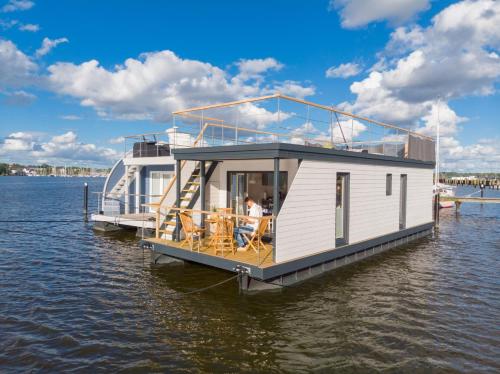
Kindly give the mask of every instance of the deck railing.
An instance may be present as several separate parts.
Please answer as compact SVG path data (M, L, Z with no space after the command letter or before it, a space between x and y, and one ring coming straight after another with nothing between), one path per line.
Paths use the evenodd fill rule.
M193 134L202 134L202 139L198 142L198 146L210 146L282 142L327 148L332 148L389 155L399 157L433 160L434 156L430 150L434 148L433 139L417 131L413 131L408 128L385 123L338 109L332 106L326 106L280 94L266 96L181 110L173 113L173 126Z
M147 205L151 205L151 198L159 199L164 195L156 194L158 195L150 194L120 193L113 193L109 192L105 194L101 191L91 192L96 195L97 201L96 208L98 214L104 213L113 216L124 214L124 208L126 204L126 200L132 198L139 197L140 201L138 207L140 211L136 211L135 201L131 201L130 205L136 213L153 213ZM117 209L111 209L113 204Z
M261 217L254 217L232 213L230 208L222 208L215 211L207 211L174 207L164 207L168 211L172 210L176 212L178 225L176 240L168 240L169 244L183 249L231 259L252 264L259 266L265 263L272 263L274 242L273 235L274 216L269 215ZM244 246L238 252L238 245L235 238L235 230L250 224L254 224L256 229L252 231L246 229L243 234Z

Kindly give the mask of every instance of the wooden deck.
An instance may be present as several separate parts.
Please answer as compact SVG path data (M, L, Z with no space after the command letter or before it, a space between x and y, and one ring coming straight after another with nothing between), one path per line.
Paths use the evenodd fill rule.
M116 225L133 227L142 228L142 227L152 229L156 228L155 219L156 217L154 213L133 213L129 214L122 214L114 216L113 215L97 214L91 214L91 220L95 222L105 222Z
M234 253L229 250L219 251L216 253L214 246L208 246L209 238L203 239L199 250L199 252L196 243L192 251L185 243L182 247L180 242L155 238L149 238L144 240L154 243L165 245L192 252L197 252L212 256L226 259L260 267L267 267L273 265L272 252L272 244L266 244L264 249L261 249L259 254L251 249L243 252L239 252L237 251Z
M483 198L479 197L462 197L440 196L440 200L443 201L452 201L458 203L472 202L473 203L500 203L500 198L484 197Z

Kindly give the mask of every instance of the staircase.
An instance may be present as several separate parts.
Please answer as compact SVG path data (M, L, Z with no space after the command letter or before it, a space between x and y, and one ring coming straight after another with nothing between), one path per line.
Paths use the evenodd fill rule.
M180 196L180 208L192 209L198 200L200 193L200 163L197 163L194 169L190 175L187 181L182 188ZM169 210L165 216L164 221L159 225L160 229L158 231L159 237L169 240L173 240L176 226L177 225L176 216L177 211L173 210ZM218 163L217 161L206 161L206 169L205 180L207 184L209 180L216 168ZM175 192L175 189L171 190Z
M138 166L129 166L128 168L128 172L125 172L123 175L108 194L109 198L117 198L126 192L127 186L127 180L132 180L134 177L135 173L138 169Z

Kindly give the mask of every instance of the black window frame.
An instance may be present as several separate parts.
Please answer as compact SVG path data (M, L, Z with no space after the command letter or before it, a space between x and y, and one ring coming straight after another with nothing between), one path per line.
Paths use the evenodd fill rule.
M392 173L387 173L386 176L386 196L391 196L392 194L392 188L393 182Z
M343 176L345 181L344 185L345 189L342 197L344 207L343 208L343 234L344 234L342 238L336 238L335 234L335 248L339 247L344 246L349 244L349 240L350 212L350 178L351 174L344 172L337 172L336 175L336 181L339 176ZM338 219L335 215L335 221ZM335 189L337 185L335 182ZM334 207L336 207L337 200Z

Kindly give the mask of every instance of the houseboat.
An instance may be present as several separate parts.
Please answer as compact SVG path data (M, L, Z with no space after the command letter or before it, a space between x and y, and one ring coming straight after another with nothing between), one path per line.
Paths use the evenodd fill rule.
M435 164L434 139L412 131L326 106L280 94L181 110L173 113L173 126L164 133L135 136L131 149L113 168L106 181L100 200L100 213L92 216L97 228L137 227L142 232L144 246L150 249L153 261L157 263L193 262L238 273L240 289L250 291L287 286L350 263L363 259L428 235L433 227L433 171ZM252 228L240 236L240 246L235 241L235 229L251 224ZM260 214L251 214L255 203Z

